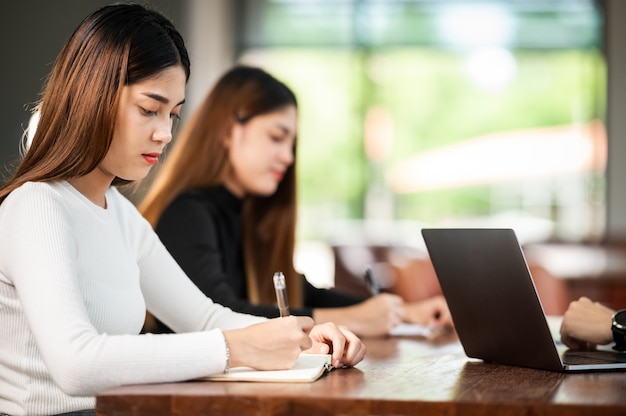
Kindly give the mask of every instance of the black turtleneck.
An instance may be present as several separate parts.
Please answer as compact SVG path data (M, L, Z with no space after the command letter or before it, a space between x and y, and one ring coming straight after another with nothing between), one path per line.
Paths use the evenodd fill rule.
M231 193L224 186L186 192L175 199L163 213L156 227L156 231L163 243L189 277L205 294L216 302L228 307L235 311L272 318L279 315L277 307L273 305L255 305L248 302L241 238L241 214L243 201ZM363 299L331 289L319 289L314 287L302 275L305 307L300 309L292 308L291 314L312 316L313 308L348 306L362 301Z

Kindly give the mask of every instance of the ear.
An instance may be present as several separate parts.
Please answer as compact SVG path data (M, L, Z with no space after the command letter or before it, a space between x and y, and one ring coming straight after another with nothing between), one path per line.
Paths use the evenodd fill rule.
M233 123L225 137L223 141L223 144L226 149L230 149L235 142L239 141L242 136L243 132L243 126L238 123Z

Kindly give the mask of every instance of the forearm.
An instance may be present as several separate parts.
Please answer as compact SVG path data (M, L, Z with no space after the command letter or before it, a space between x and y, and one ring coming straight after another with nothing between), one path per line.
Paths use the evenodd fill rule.
M388 334L392 328L396 326L401 322L403 313L402 300L399 296L388 294L381 294L354 305L340 308L315 308L313 316L316 323L333 322L336 324L345 326L350 330L360 336L379 336Z
M343 307L341 308L315 308L313 311L313 318L316 324L322 324L331 322L337 325L344 326L356 334L364 336L375 336L387 333L390 328L380 327L375 322L369 323L367 320L360 317L357 310L352 307Z

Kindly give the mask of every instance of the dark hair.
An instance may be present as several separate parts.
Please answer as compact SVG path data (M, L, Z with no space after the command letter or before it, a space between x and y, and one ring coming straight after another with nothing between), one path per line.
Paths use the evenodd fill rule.
M139 206L141 213L155 227L164 209L180 194L192 189L219 185L223 183L225 173L231 168L228 149L225 144L235 124L245 124L254 117L280 110L291 105L297 107L297 100L291 89L262 69L248 66L235 66L220 78L180 133L165 162L158 172L148 192ZM245 198L242 216L242 236L249 298L254 303L270 303L275 296L271 279L264 278L277 270L283 271L286 277L290 303L294 306L302 305L302 294L301 279L294 269L293 261L296 221L296 158L287 169L275 193L266 197L249 195Z
M246 99L238 99L234 108L236 121L243 124L256 116L274 111L290 104L297 106L297 101L295 96L291 90L283 83L274 78L273 76L259 68L244 66L239 66L226 73L220 81L221 84L228 86L238 93L240 97L246 97Z
M24 155L12 177L0 187L0 202L11 192L27 181L50 181L82 176L96 168L108 151L112 140L120 94L123 86L136 83L154 76L167 67L181 65L188 80L190 72L190 61L182 37L169 20L159 13L134 3L108 5L100 8L85 18L74 32L59 54L50 73L36 110L40 112L40 119L30 147ZM112 184L127 183L117 177Z

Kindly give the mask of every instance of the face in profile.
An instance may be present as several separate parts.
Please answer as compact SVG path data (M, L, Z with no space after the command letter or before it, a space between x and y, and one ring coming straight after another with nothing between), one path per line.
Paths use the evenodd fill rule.
M158 161L166 145L171 141L173 120L179 116L185 96L186 79L184 69L180 66L175 66L164 69L155 76L137 83L124 86L121 94L116 123L110 149L98 168L108 176L121 178L127 180L138 180L144 178Z
M289 105L279 110L254 117L244 124L235 124L231 135L226 143L229 153L229 158L232 168L225 181L226 186L235 194L241 197L250 194L260 196L269 196L275 192L287 169L294 162L294 148L297 131L297 110L295 106Z

